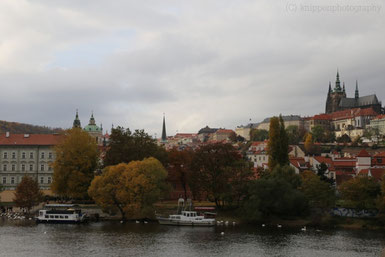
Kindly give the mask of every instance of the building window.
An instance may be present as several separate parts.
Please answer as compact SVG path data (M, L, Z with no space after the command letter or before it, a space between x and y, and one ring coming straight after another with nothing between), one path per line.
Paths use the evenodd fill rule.
M26 158L26 153L24 152L22 152L22 154L21 158L24 159Z
M16 152L12 152L12 159L16 159Z
M11 177L11 184L14 184L15 182L15 178L13 177Z
M7 171L7 164L4 164L3 167L3 171Z
M41 167L41 171L44 171L44 164L42 164Z
M51 182L51 177L48 177L48 184L52 183Z
M51 159L52 159L53 155L52 156L52 152L49 152L48 154L48 158Z
M24 171L25 171L25 164L22 164L21 166L21 170Z
M44 182L44 177L40 177L40 184L43 184Z
M8 153L6 152L3 153L3 158L6 159L8 158Z
M33 159L34 158L33 155L34 157L33 152L30 152L30 157L28 158Z
M13 172L14 171L16 170L16 165L14 164L13 163L11 167L13 168L11 168Z
M29 166L29 171L33 171L33 165L31 163Z
M43 152L41 152L41 159L44 159L45 157L45 153Z
M50 164L48 167L48 171L52 171L52 166Z
M5 184L6 184L6 177L3 177L2 179L2 183Z

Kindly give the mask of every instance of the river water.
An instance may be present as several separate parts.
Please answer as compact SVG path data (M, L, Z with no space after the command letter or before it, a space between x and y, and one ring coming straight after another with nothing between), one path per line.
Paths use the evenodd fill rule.
M180 257L205 256L286 256L311 257L315 256L340 257L351 257L380 256L385 246L385 232L377 231L351 230L328 230L318 231L308 228L306 232L297 229L251 226L221 226L209 228L161 226L157 224L137 224L133 223L121 224L117 222L103 222L80 225L38 224L26 221L0 221L0 256L137 256L176 256Z

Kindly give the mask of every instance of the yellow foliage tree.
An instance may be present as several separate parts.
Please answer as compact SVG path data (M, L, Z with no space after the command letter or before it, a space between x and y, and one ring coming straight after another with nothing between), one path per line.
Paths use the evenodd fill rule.
M153 204L158 201L161 195L168 190L168 185L166 182L167 172L161 163L156 159L152 157L139 161L133 161L127 164L123 163L116 165L106 167L102 174L94 178L88 191L89 195L93 198L96 203L105 210L117 210L121 213L123 221L127 218L137 219L150 218L154 217L154 213Z
M312 152L314 147L313 138L311 133L308 133L305 140L304 146L307 153L311 153Z
M62 197L75 198L87 198L87 191L94 176L94 173L97 167L98 153L96 142L88 133L78 128L72 128L74 129L67 130L63 141L56 146L55 150L56 154L56 158L53 164L54 172L52 185L51 183L51 188L54 193Z

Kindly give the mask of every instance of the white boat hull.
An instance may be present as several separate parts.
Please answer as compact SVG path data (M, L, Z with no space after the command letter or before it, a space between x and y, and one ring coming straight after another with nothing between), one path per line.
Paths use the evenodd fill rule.
M168 218L164 218L158 217L157 219L159 223L159 224L164 225L184 226L214 226L215 224L215 219L205 220L175 220Z

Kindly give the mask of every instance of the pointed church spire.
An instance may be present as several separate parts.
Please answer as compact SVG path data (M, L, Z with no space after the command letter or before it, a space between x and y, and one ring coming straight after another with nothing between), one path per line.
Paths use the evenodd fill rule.
M346 93L345 88L345 82L343 82L343 93Z
M332 90L331 87L331 82L329 80L329 85L328 94L330 94Z
M81 123L79 119L78 113L78 109L76 109L76 114L75 119L73 123L73 128L81 128Z
M163 114L163 123L162 132L162 136L161 138L162 142L166 142L167 140L166 131L165 118L165 114Z
M358 81L356 79L356 84L355 95L355 99L358 99L359 97L358 85Z
M337 72L335 86L335 91L341 91L340 83L339 72L337 68Z

